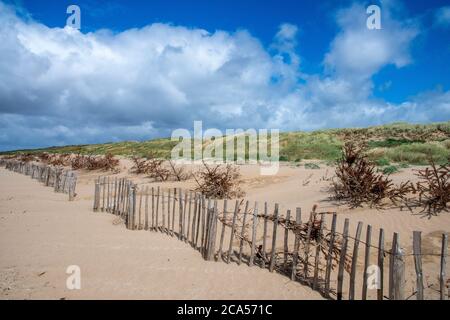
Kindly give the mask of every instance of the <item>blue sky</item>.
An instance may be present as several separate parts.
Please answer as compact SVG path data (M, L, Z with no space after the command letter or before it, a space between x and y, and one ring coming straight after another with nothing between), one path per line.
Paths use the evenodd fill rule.
M169 135L176 128L192 129L193 120L203 120L206 127L229 128L278 128L282 130L309 130L333 127L374 125L395 121L419 122L446 121L450 119L450 6L449 1L258 1L254 0L232 1L205 0L185 1L42 1L36 0L0 1L0 58L0 150L55 145L145 139ZM65 29L66 9L71 3L81 7L81 32ZM367 30L365 7L375 3L381 7L382 30Z

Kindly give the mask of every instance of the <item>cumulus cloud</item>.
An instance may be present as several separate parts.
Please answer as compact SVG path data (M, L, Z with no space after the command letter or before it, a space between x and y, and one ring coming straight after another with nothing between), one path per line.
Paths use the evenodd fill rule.
M436 105L431 105L428 99L418 98L399 105L393 105L371 98L372 86L371 76L390 63L400 68L411 61L408 46L417 33L415 28L387 17L383 26L389 26L389 32L369 33L365 29L365 9L356 5L339 12L337 19L340 29L323 61L328 71L324 76L301 73L301 60L298 54L298 26L286 23L281 25L269 48L264 48L260 41L246 31L229 32L221 31L211 32L166 24L154 24L138 29L131 29L118 33L102 30L85 34L70 28L50 28L28 18L19 17L13 8L0 3L0 149L27 148L36 146L146 139L170 135L172 130L178 128L192 128L193 120L203 120L204 127L229 128L279 128L283 130L304 130L331 127L362 125L401 120L418 121L449 119L449 92L430 93ZM441 112L430 117L429 106ZM362 18L357 16L362 8Z
M366 80L385 66L391 64L399 68L404 66L411 62L411 58L409 54L409 48L411 41L415 38L418 33L418 27L411 23L402 23L393 19L388 8L381 9L382 21L382 28L378 30L376 29L371 30L366 27L366 8L360 4L354 4L349 8L340 10L337 15L337 22L341 31L332 42L330 51L325 58L325 63L327 67L338 74L338 76L353 79L357 79Z

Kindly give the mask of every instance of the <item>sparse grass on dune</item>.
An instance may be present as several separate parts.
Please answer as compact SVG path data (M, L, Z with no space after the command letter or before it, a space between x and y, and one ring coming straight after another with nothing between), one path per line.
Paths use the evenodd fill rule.
M369 149L368 154L370 160L387 164L393 163L422 165L427 164L427 159L430 154L437 163L445 163L450 156L450 121L441 123L433 123L425 125L402 123L396 123L365 128L351 128L322 130L310 132L288 132L280 133L280 160L284 161L299 162L304 159L315 159L329 161L334 161L339 157L343 144L347 141L366 141ZM92 154L103 154L110 153L114 155L130 156L134 155L144 157L150 153L161 158L170 158L171 150L178 142L172 141L168 138L163 138L146 141L129 141L99 144L66 146L26 150L19 150L0 153L1 154L9 154L31 152L69 153ZM248 149L248 142L245 148Z

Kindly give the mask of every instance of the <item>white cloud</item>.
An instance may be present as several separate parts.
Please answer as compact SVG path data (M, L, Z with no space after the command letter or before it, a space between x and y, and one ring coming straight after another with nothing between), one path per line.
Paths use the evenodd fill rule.
M280 128L284 130L299 130L373 124L399 120L418 121L445 120L450 118L449 92L430 93L427 99L419 98L399 105L392 105L372 98L373 85L370 77L390 63L400 68L411 61L408 48L417 31L413 26L401 23L388 16L383 20L383 27L389 26L389 32L372 33L364 29L366 21L357 16L361 8L355 5L337 15L340 30L323 61L329 70L326 76L300 73L300 58L297 53L297 25L282 24L269 49L264 48L258 40L246 31L231 32L219 31L211 33L201 29L193 29L165 24L154 24L138 29L131 29L118 33L105 30L84 34L70 28L50 28L32 20L19 18L12 9L0 3L0 149L108 141L147 139L158 136L170 136L171 130L181 127L191 129L194 120L204 120L204 127L231 128Z
M338 25L341 30L332 43L330 52L325 57L325 63L329 70L336 72L338 76L354 79L363 80L367 80L384 66L391 64L399 68L409 64L411 60L409 53L409 48L411 41L415 38L418 33L418 28L413 24L400 23L392 18L389 8L381 8L381 14L382 28L370 30L366 27L366 22L367 16L365 7L359 4L354 4L349 8L344 9L338 12L337 19Z
M436 10L435 17L435 24L438 26L445 27L449 27L450 25L450 6L445 6Z

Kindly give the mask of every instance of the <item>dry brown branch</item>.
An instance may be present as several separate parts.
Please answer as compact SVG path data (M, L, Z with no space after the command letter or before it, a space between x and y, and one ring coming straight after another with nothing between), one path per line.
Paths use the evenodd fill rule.
M203 168L193 176L197 184L196 190L200 192L207 197L219 199L228 198L228 199L242 197L245 193L239 188L240 178L240 174L238 168L229 164L225 166L219 165L210 166L203 161Z
M423 211L425 211L429 214L437 213L441 211L448 211L448 204L450 201L450 161L446 164L438 166L434 163L433 159L430 156L430 166L422 170L418 170L416 174L420 178L415 187L415 191L419 194L418 205L423 206Z
M189 179L189 178L191 175L191 173L188 173L186 172L184 167L182 166L178 166L171 160L168 161L170 167L171 173L172 176L178 181L183 181Z
M353 143L347 142L343 148L342 156L336 168L336 176L332 183L332 189L336 200L347 202L351 208L359 207L364 204L368 204L372 207L382 208L387 204L384 200L389 199L395 204L406 199L406 195L413 191L412 185L409 181L401 184L400 186L394 186L391 179L382 173L377 172L375 165L369 161L364 153L364 146L357 146Z

